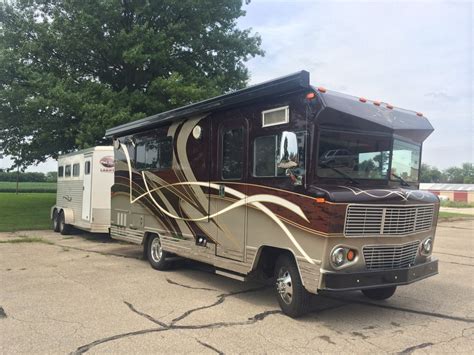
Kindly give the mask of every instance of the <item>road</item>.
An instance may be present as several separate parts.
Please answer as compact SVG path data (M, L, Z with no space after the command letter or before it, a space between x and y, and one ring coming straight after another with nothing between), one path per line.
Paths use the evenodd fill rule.
M357 292L318 295L314 298L312 312L303 318L295 320L282 315L271 289L258 284L244 283L212 274L208 267L185 261L169 272L159 272L150 268L138 247L84 234L65 237L48 231L34 231L18 233L0 233L0 353L78 354L87 353L282 353L334 352L379 353L440 353L451 352L474 353L474 268L473 221L444 222L439 225L435 245L435 254L440 260L440 274L412 285L400 287L390 301L372 302ZM26 237L33 237L22 243L11 242Z

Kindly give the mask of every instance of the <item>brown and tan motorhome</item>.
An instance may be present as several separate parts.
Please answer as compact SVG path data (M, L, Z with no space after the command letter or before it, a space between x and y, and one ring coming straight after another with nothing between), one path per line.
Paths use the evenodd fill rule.
M181 256L213 265L218 274L242 280L261 273L275 278L278 302L286 314L295 317L305 313L311 295L321 291L361 290L367 297L380 300L391 297L397 288L436 274L438 270L437 260L431 256L439 206L438 198L431 193L418 190L422 143L434 129L421 113L400 109L387 104L350 96L311 86L308 71L301 72L109 129L105 135L114 139L115 151L115 181L112 190L110 234L113 238L142 245L152 267L161 270L168 268L170 257Z

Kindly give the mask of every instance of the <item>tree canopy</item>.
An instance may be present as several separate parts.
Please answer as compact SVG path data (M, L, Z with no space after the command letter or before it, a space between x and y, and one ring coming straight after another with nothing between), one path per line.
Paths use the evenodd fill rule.
M13 156L15 165L24 167L75 149L100 144L106 128L244 87L250 77L245 65L247 59L264 54L260 48L261 38L249 29L243 30L237 27L237 19L244 15L242 0L156 0L18 0L0 3L0 153Z

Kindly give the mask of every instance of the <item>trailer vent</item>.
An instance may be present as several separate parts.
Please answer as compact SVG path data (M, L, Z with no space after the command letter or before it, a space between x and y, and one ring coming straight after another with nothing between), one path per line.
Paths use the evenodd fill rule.
M389 235L406 235L430 230L432 226L434 214L434 205L396 206L357 205L349 205L346 216L345 227L345 236L352 236Z
M381 270L405 268L414 264L418 248L421 242L417 240L403 245L384 245L364 246L363 251L366 267L369 270Z
M267 127L281 124L288 123L289 121L289 106L283 106L285 107L281 107L264 111L262 111L262 125L263 127Z

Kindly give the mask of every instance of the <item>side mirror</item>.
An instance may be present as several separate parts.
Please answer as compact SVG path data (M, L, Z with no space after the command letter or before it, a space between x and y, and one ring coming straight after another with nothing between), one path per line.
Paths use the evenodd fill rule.
M281 135L281 139L279 153L279 162L277 166L284 169L290 169L299 166L298 155L298 145L296 133L284 131Z

